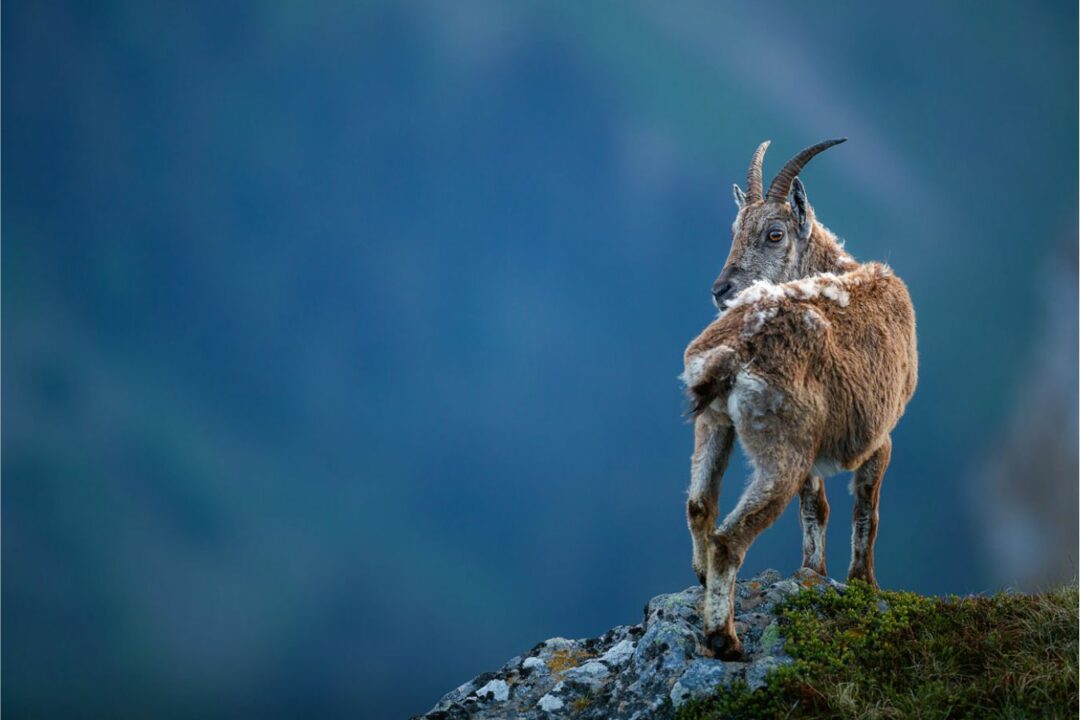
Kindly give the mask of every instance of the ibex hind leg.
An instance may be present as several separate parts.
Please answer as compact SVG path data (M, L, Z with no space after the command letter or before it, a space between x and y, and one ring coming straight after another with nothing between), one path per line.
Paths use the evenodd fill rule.
M715 527L718 516L718 499L722 478L728 464L734 440L734 431L730 425L720 425L708 416L699 416L695 422L695 449L692 458L691 481L687 503L687 518L693 546L692 566L702 586L706 583L708 537Z
M734 626L734 594L736 575L753 540L777 519L800 488L808 472L803 462L808 454L785 461L766 463L758 462L754 478L744 491L736 508L729 514L710 538L708 570L706 585L704 622L707 646L716 657L729 660L741 658L743 653L742 644L736 634Z
M891 454L891 440L887 437L885 441L856 471L852 480L855 498L853 514L852 547L852 556L848 574L848 580L856 579L863 580L874 587L878 587L874 572L874 545L878 529L880 488L884 474L888 466Z
M812 474L807 476L800 489L800 520L803 537L803 552L802 567L811 569L822 575L826 575L825 547L826 527L829 515L829 506L825 492L825 484L821 477Z

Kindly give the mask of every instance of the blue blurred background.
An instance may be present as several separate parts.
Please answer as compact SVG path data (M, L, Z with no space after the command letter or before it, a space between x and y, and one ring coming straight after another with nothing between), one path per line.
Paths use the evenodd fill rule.
M1068 2L749 4L617 2L66 3L10 0L3 4L3 711L10 717L401 717L424 711L452 687L551 636L588 636L637 619L644 600L694 583L683 508L692 440L677 379L684 345L714 316L708 290L727 253L734 206L729 195L759 141L772 138L767 177L798 149L828 136L850 136L803 172L812 203L858 258L887 260L909 284L919 317L921 385L898 429L883 493L877 571L884 586L936 593L1036 588L1075 578L1077 463L1077 4ZM751 548L743 574L800 561L798 518L791 510ZM841 578L847 566L851 500L840 477L831 481L830 571ZM749 471L740 457L727 476L721 504L731 508Z

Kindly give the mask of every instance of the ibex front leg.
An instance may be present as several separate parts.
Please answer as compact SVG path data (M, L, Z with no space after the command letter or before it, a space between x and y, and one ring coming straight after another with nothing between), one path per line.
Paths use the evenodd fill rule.
M810 474L804 481L800 490L800 518L803 536L803 554L802 567L811 569L821 575L826 575L825 549L826 526L829 514L829 506L825 493L824 481L821 477Z
M852 548L852 557L847 579L861 579L873 586L878 587L874 572L874 559L873 552L878 526L878 512L881 483L891 456L891 439L886 438L885 442L864 463L854 474L853 485L855 500L853 515Z
M733 621L735 580L750 545L757 535L773 523L798 491L806 475L807 468L781 462L765 464L759 462L754 478L743 494L737 506L726 518L710 539L708 572L706 586L704 627L708 646L716 657L727 660L740 659L743 653L742 644L736 634Z
M692 566L700 582L705 586L708 563L707 548L709 535L714 531L718 515L718 499L722 478L728 464L734 440L734 431L730 424L718 424L717 419L705 413L695 419L695 448L692 458L692 474L687 505L687 517L693 545Z

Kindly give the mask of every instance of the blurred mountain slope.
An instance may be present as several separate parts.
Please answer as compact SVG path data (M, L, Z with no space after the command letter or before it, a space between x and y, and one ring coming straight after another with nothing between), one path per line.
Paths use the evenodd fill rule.
M62 716L75 707L116 714L295 714L399 716L431 706L438 693L541 636L597 633L645 598L690 577L681 506L690 444L676 381L683 345L712 316L707 291L727 252L731 181L741 181L751 149L766 136L775 141L766 170L819 137L847 133L853 142L816 161L803 177L820 215L859 257L888 260L910 284L919 314L923 380L901 428L884 496L879 562L885 584L935 592L976 590L1000 582L983 564L976 518L961 478L1009 413L1028 359L999 349L1030 345L1042 263L1063 227L1075 227L1075 91L1075 7L992 3L960 16L933 6L718 9L709 4L367 4L157 7L131 2L95 6L10 2L3 7L5 205L3 216L3 539L7 548L3 608L6 711ZM755 543L746 571L796 562L798 527L789 517ZM846 564L846 528L829 545L833 567ZM734 465L723 498L730 507L746 469ZM838 480L831 495L840 526L848 501ZM443 650L448 637L472 655Z

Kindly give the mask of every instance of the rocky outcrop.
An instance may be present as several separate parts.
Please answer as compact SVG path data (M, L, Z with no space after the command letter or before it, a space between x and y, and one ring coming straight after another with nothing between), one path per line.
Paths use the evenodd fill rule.
M736 627L747 651L745 662L727 662L709 657L705 652L702 618L703 589L697 587L656 597L646 605L642 624L615 627L598 638L579 640L553 638L540 643L525 654L512 659L496 672L484 673L447 694L429 713L420 717L430 720L456 720L468 718L503 718L548 719L561 718L628 720L670 717L687 699L706 696L741 679L752 688L763 686L766 674L773 668L792 661L783 651L784 639L774 609L779 600L806 587L844 586L804 568L788 579L771 569L754 578L736 583Z

